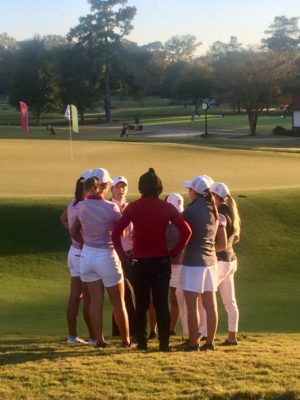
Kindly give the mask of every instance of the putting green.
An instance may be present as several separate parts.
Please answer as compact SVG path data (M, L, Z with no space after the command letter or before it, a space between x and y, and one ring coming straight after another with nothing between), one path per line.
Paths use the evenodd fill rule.
M150 167L154 167L163 181L164 187L164 193L177 192L184 193L183 181L199 174L207 174L216 180L224 181L234 190L257 190L266 189L300 187L300 155L252 151L214 149L188 145L148 143L130 143L86 141L73 141L73 161L71 157L70 141L26 140L9 140L1 139L0 155L1 165L0 176L1 182L0 197L28 197L45 196L50 197L69 196L73 193L75 181L82 171L100 166L107 168L112 176L120 174L124 175L130 180L129 193L133 195L137 193L137 184L139 176Z

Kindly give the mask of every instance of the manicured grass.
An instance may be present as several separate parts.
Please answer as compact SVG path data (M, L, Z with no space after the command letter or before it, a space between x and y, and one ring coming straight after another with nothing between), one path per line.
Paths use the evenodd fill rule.
M75 181L84 170L101 166L107 168L112 176L123 174L129 179L129 194L137 194L138 180L139 176L151 167L155 168L163 181L165 193L175 192L184 192L183 181L199 174L208 174L216 180L224 181L233 189L238 190L275 188L282 187L300 187L299 175L300 155L231 150L226 150L218 148L205 148L198 146L183 144L110 142L81 140L73 143L73 161L71 157L69 141L49 140L10 140L4 139L0 141L1 177L0 196L21 197L48 196L46 197L69 196L73 193Z
M114 342L114 347L98 350L85 346L70 347L65 344L62 337L27 337L21 340L13 337L8 339L0 335L0 365L0 398L6 400L38 400L42 399L63 400L95 400L99 399L116 400L134 400L151 399L176 400L298 400L300 393L299 380L300 376L299 347L300 335L276 335L248 334L243 336L238 348L218 348L216 352L202 353L176 351L176 346L180 343L180 339L172 339L173 351L167 354L157 352L157 343L151 344L148 353L142 353L132 349L127 350L118 348L118 343Z
M299 155L202 148L198 145L158 143L130 143L96 141L98 132L74 142L74 161L70 160L69 141L44 136L48 140L29 140L34 134L37 139L46 133L38 129L25 139L4 140L0 141L1 177L0 200L0 277L1 281L0 302L0 398L5 400L34 399L124 399L137 400L153 398L161 399L246 400L297 400L300 394L299 347L299 277L300 221L299 206L300 198ZM69 347L65 345L66 331L65 309L69 288L69 278L66 261L69 243L68 234L60 224L59 216L71 197L75 180L82 170L100 165L108 168L112 175L122 173L129 178L130 201L136 196L138 176L150 166L154 166L162 177L166 193L173 191L183 192L182 181L200 173L206 173L229 184L238 203L242 220L242 240L236 247L238 258L238 271L236 275L236 287L240 313L240 347L230 349L218 347L215 353L201 354L176 351L180 338L172 338L172 352L168 354L157 353L157 342L151 343L149 352L145 354L132 349L128 351L117 348L119 340L112 340L114 346L103 351L85 347ZM217 345L223 340L227 328L223 307L219 303L220 317ZM105 336L111 334L111 308L106 300L105 307ZM78 329L80 335L86 338L87 332L80 314ZM114 140L118 134L116 130L104 134Z
M136 118L139 118L139 123L145 127L154 129L158 126L165 127L194 129L199 130L200 133L204 131L205 123L204 111L200 110L200 116L196 116L193 121L191 116L194 112L194 106L189 106L185 107L181 106L174 106L166 105L164 101L161 106L146 105L142 107L135 107L129 104L112 110L112 114L113 122L119 124L126 122L133 124ZM208 132L213 132L217 131L224 132L249 132L248 116L244 113L240 114L233 114L228 112L226 106L223 107L210 107L207 116L207 121ZM274 127L279 125L287 129L292 129L292 116L287 116L283 119L281 114L277 112L272 112L268 115L262 114L258 119L257 131L265 131L271 133ZM20 119L19 112L9 109L4 111L0 109L0 125L13 126L18 126ZM60 129L60 125L63 124L62 128L68 124L63 112L60 114L42 114L40 121L45 131L45 125L50 121ZM93 120L96 125L100 117L103 122L104 120L103 110L99 113L87 113L85 117L87 123ZM36 128L36 123L35 116L30 114L29 117L29 124L32 129ZM224 114L224 118L219 117Z
M0 308L1 332L34 335L64 334L66 326L64 312L68 291L68 273L66 265L66 256L68 248L68 235L59 222L59 217L68 199L21 200L0 200L0 206L2 221L0 233L1 241L1 258L0 265L2 285L0 296L1 304L5 306ZM299 268L297 268L300 244L300 219L298 208L300 197L300 190L286 190L282 191L247 193L237 198L242 220L242 241L237 247L239 270L236 277L237 295L241 311L241 331L256 332L299 332L300 324L297 317L299 309L299 291L298 284L300 276ZM106 307L106 334L110 335L110 310ZM223 310L220 329L226 330Z

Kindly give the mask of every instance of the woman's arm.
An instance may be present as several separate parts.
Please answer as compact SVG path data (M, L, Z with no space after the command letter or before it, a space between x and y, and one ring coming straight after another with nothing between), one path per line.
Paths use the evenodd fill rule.
M122 234L124 229L129 225L130 221L130 220L127 216L123 214L116 224L112 232L112 239L113 245L121 261L121 262L125 262L127 258L126 254L124 251L121 240Z
M233 240L233 244L235 244L239 242L240 240L240 236L238 235L234 235Z
M219 225L216 235L215 242L215 248L216 252L220 252L225 250L227 245L227 238L226 227L221 225Z
M73 223L69 230L70 235L71 235L74 240L82 245L83 245L83 238L81 234L81 224L78 218L76 218Z
M60 221L64 227L68 230L69 230L68 219L67 212L67 208L66 208L63 213L62 213L60 217Z
M218 227L215 239L215 248L216 252L220 252L225 250L227 245L227 235L226 228L227 222L226 218L223 214L219 213L218 222Z
M176 257L183 249L188 242L190 238L192 232L190 227L188 223L185 221L183 217L174 207L175 211L172 217L171 222L176 226L179 231L179 236L178 240L173 249L171 249L170 253L171 257Z

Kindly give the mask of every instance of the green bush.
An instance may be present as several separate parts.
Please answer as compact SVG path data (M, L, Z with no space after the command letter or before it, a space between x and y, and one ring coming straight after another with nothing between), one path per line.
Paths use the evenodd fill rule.
M286 131L284 127L280 126L276 126L273 130L274 131L272 131L274 135L285 135L286 133Z

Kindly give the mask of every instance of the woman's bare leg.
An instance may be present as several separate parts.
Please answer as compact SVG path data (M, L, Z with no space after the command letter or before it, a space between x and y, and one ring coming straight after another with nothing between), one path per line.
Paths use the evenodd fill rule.
M91 324L95 339L98 341L96 342L104 343L103 330L103 312L104 290L102 280L98 280L93 282L86 282L86 284L90 298L90 305L89 309L90 319Z
M198 342L199 334L198 330L199 324L198 302L198 300L199 294L195 292L187 291L185 289L184 294L187 307L188 324L189 334L189 345L192 346L196 346Z
M206 312L207 322L207 344L213 344L215 338L218 322L218 316L217 303L216 296L215 292L205 292L200 296L202 296L202 300L203 306Z
M114 286L110 287L106 287L113 309L114 315L121 334L122 340L124 344L130 344L129 325L127 312L124 297L124 280L118 284Z
M70 290L66 313L68 324L68 328L69 336L77 336L77 318L79 310L80 301L82 296L82 286L81 282L80 277L71 277Z

